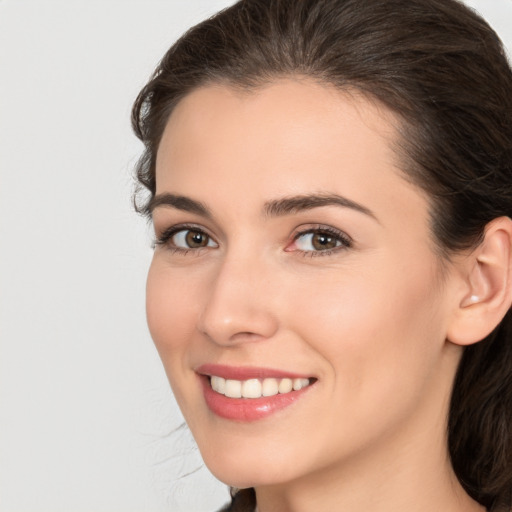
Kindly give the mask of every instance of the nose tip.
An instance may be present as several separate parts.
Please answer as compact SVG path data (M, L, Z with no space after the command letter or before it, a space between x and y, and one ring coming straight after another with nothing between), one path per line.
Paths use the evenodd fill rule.
M209 314L203 316L198 329L212 341L219 345L232 345L242 343L261 341L272 337L276 330L274 323L265 318L254 315L244 318L240 316L234 317L228 317L210 310Z
M261 341L272 337L278 328L278 323L276 315L271 306L269 298L271 292L268 288L268 282L254 268L250 273L246 264L243 268L243 275L239 272L234 274L233 270L225 267L220 271L211 287L199 318L197 328L213 342L220 345L231 345L242 343Z

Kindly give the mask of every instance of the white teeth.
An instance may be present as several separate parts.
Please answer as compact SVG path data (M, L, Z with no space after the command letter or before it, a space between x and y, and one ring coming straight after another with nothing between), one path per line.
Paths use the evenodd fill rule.
M279 391L278 388L278 384L277 379L273 378L268 378L263 380L262 387L262 396L267 397L277 395Z
M250 379L242 383L242 397L247 398L257 398L261 397L262 391L262 386L261 382L257 379Z
M306 379L297 378L293 380L293 390L295 390L297 391L301 389L309 384L309 380L307 379Z
M266 378L261 381L258 379L250 379L245 381L241 381L230 379L226 379L216 376L211 376L210 381L213 390L230 398L253 398L268 397L280 394L288 393L293 390L297 391L309 385L310 381L306 378L298 378L294 379L286 378L281 379L271 378Z
M283 394L292 391L293 388L293 384L291 379L287 378L284 379L283 378L279 384L279 393Z
M225 393L224 391L225 396L232 398L241 398L242 382L240 381L227 379L225 382Z
M212 376L211 379L211 386L213 390L218 392L219 393L224 394L225 390L225 384L226 382L224 378L216 376Z

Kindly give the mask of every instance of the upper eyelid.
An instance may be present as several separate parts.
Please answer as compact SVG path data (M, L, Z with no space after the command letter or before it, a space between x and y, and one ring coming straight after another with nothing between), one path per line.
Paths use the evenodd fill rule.
M294 241L301 236L311 233L327 233L340 239L344 242L344 245L353 245L353 238L345 231L328 224L312 223L307 223L295 228L288 237L288 240ZM192 222L185 222L175 224L159 229L154 225L155 237L155 244L164 242L179 232L189 230L196 230L203 233L214 241L219 246L219 241L218 237L212 233L210 229L201 224Z
M165 243L178 233L182 231L197 231L202 233L206 235L218 245L217 239L205 228L203 226L190 223L182 223L167 227L162 230L155 230L155 240L154 244L157 245Z
M311 233L320 233L324 232L332 235L337 236L342 239L348 241L352 243L353 239L346 231L327 225L317 224L319 225L314 225L299 227L294 230L294 234L292 236L293 240L295 240L299 237L306 234Z
M155 236L162 234L175 228L178 230L181 229L196 229L199 231L203 232L212 238L217 241L223 237L223 231L215 224L213 224L213 230L210 226L209 228L210 222L204 223L205 219L200 219L196 220L193 218L198 216L193 214L191 220L185 220L181 221L175 218L161 215L158 215L158 219L153 216L152 221L153 229Z
M185 222L183 223L179 223L167 226L162 229L157 229L155 225L154 229L155 233L159 233L161 234L168 233L176 233L180 231L187 230L194 230L205 233L207 235L213 237L208 229L201 225L195 223Z

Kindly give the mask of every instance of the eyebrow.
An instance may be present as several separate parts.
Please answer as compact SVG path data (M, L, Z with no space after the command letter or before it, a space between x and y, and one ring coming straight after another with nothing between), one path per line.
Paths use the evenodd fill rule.
M203 203L187 197L186 196L176 195L168 193L163 193L154 196L149 202L145 208L145 212L150 216L157 207L171 207L180 210L192 213L211 219L212 215L208 207Z
M374 213L366 207L345 197L335 194L307 194L301 195L293 196L267 202L264 207L264 212L268 215L274 217L297 213L302 211L325 206L339 206L352 209L371 217L375 220L378 220Z
M306 194L287 197L265 202L263 210L264 214L271 217L276 217L288 215L311 209L327 206L339 206L352 209L378 220L374 213L366 207L356 202L342 196L335 194ZM167 193L163 193L154 196L149 202L145 209L147 214L151 215L156 208L161 207L169 207L199 215L211 219L213 216L209 208L203 203L185 196L178 195Z

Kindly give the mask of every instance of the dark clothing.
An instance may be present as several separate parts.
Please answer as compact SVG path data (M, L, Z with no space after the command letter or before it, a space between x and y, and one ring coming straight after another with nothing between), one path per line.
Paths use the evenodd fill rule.
M232 489L232 502L217 512L255 512L256 502L255 493L253 488L244 489L236 490Z

